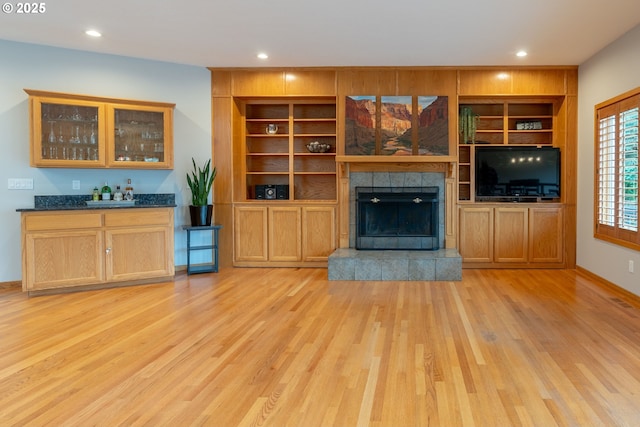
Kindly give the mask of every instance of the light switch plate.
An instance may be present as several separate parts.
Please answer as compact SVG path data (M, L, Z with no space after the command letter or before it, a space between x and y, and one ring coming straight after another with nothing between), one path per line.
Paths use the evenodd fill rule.
M8 189L13 190L33 190L33 179L29 178L8 178Z

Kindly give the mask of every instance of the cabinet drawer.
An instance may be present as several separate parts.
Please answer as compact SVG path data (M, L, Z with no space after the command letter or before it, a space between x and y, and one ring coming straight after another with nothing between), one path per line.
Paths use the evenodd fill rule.
M102 215L99 213L69 213L61 214L28 214L24 216L25 231L53 230L64 229L64 230L75 229L97 228L102 226Z
M172 225L172 212L168 209L148 209L143 209L115 211L104 212L105 227L137 226L158 225Z

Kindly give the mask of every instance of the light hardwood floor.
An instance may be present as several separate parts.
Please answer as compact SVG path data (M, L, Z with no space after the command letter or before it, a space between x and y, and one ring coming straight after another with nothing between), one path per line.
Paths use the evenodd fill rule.
M640 313L638 303L570 270L463 270L463 282L328 282L326 269L222 269L220 273L188 276L182 273L171 283L29 298L16 289L0 289L0 426L193 426L556 426L637 426L640 422Z

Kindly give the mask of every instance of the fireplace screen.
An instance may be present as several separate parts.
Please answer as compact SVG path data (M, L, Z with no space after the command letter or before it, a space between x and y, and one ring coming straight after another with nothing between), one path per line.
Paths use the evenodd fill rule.
M438 192L438 187L408 187L397 189L374 187L356 187L356 249L439 250Z

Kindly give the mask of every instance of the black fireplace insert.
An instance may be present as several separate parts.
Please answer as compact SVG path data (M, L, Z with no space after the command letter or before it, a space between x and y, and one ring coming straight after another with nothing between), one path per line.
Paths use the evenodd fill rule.
M439 250L438 187L411 187L397 188L375 187L356 187L356 249L389 250Z

